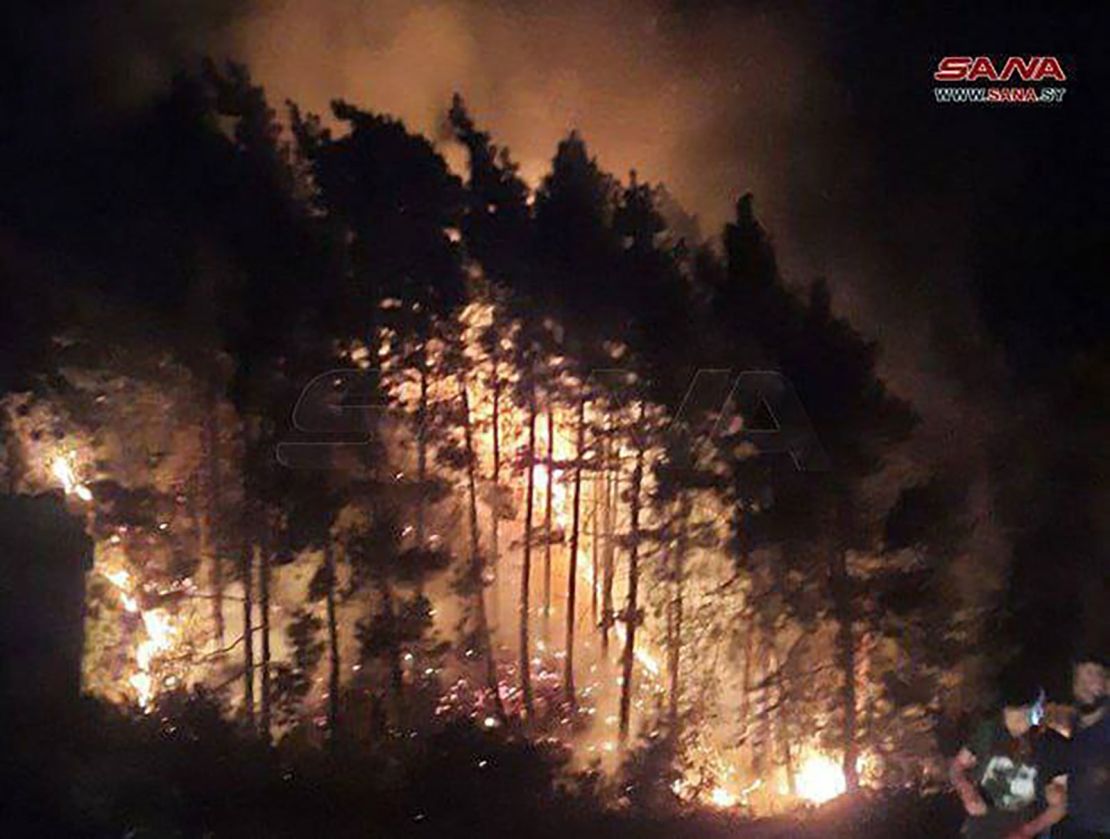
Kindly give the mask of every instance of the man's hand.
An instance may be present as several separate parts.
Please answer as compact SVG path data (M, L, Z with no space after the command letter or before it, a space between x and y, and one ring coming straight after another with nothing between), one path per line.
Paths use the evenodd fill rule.
M1046 800L1049 806L1038 816L1011 833L1006 839L1034 839L1050 827L1063 819L1066 814L1066 776L1058 776L1045 789Z
M970 816L984 816L987 812L987 806L968 777L968 773L977 763L977 758L968 748L964 746L951 762L949 769L950 780L960 797L965 810Z
M977 797L965 799L963 802L964 808L968 815L979 817L984 815L989 811L987 806L981 797Z

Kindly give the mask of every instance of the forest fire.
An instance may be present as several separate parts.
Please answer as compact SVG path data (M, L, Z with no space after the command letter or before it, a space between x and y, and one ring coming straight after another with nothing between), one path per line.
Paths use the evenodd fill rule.
M69 796L58 826L44 807L39 835L358 835L454 837L544 835L850 836L875 813L934 810L950 744L1007 662L993 635L1034 584L1009 569L1002 523L1042 499L993 454L1014 441L986 431L1003 412L976 414L977 476L966 475L942 387L923 407L886 380L904 359L849 322L849 314L874 311L849 279L795 276L795 265L844 265L839 255L790 253L810 206L752 193L707 169L684 185L709 183L733 209L723 225L700 220L645 169L611 174L576 129L554 146L549 166L517 161L459 95L418 107L434 117L429 134L339 95L321 115L275 99L241 66L206 61L176 73L146 72L125 117L86 127L80 114L12 155L51 187L38 189L16 170L5 191L4 273L23 281L27 323L4 332L27 339L0 393L4 621L4 678L19 701L29 784ZM618 2L614 29L648 45L703 13L681 8L638 18ZM689 76L747 98L757 57L728 49L737 66L719 74L700 61ZM750 115L759 139L792 137L783 102ZM29 105L72 114L46 78L16 122L43 131ZM696 122L698 105L676 101L692 85L660 74L650 88ZM792 176L809 184L821 161L799 150ZM853 179L879 178L882 168L844 159ZM1008 380L992 369L986 351L976 381ZM567 85L557 78L534 101L546 104ZM494 87L510 92L521 80L507 71ZM817 241L857 245L843 230ZM439 0L417 11L441 23ZM360 32L362 11L336 30ZM787 78L775 96L806 88ZM899 334L898 318L873 335Z
M499 729L507 719L529 720L579 752L582 766L593 760L615 772L631 732L643 726L673 726L682 709L700 710L691 698L722 675L713 669L699 671L697 657L681 648L701 637L729 638L725 625L701 603L728 569L721 551L724 502L702 492L686 527L699 529L698 547L688 546L678 575L666 557L681 543L645 545L647 603L637 603L639 633L631 640L627 605L632 580L619 565L636 533L663 533L672 526L674 512L662 503L658 468L668 454L660 444L645 447L634 416L646 408L592 400L581 407L563 397L534 408L520 360L523 326L492 302L475 301L460 312L457 326L422 346L422 369L396 364L411 355L391 326L382 330L377 356L383 359L382 386L398 410L382 421L392 452L391 482L405 483L465 441L474 457L448 479L457 494L445 502L427 503L396 525L400 541L463 548L472 535L452 531L457 503L469 508L493 554L485 571L497 674L496 692L472 671L482 654L476 642L456 662L430 660L417 680L414 647L402 654L401 686L450 676L435 701L438 719L468 718L488 729ZM109 697L130 696L147 713L162 693L215 681L240 691L231 704L240 705L260 689L257 673L248 680L228 678L225 632L255 632L263 618L257 601L261 570L231 583L210 531L228 504L200 509L191 526L168 524L166 512L145 526L108 527L97 552L96 573L110 584L116 601L98 600L93 613L116 623L95 634L111 640L115 653L96 649L91 662L115 661L111 675L98 673L93 683ZM676 796L718 808L779 809L791 796L774 792L756 751L738 752L726 746L732 734L726 726L719 733L705 730ZM320 643L298 634L332 620L322 602L301 606L317 558L307 554L268 572L270 649L297 662L301 645ZM819 804L845 792L847 782L833 759L805 751L791 784L798 800ZM203 493L211 485L216 451L233 447L232 429L214 436L201 425L191 434L200 451L186 458L200 477L170 478ZM779 691L752 685L775 677L778 655L763 662L745 656L738 689L750 711L782 700ZM295 719L298 706L325 727L329 717L320 715L338 684L316 677L292 695L284 719ZM459 357L472 367L465 389L471 436L432 418L454 409L458 391L447 369ZM92 504L92 493L77 479L73 453L53 456L48 470L67 493ZM336 635L360 628L351 611L376 606L373 597L335 604ZM199 558L166 577L161 545L183 539L172 551L199 550ZM351 685L365 682L373 659L356 657ZM582 389L583 380L559 372L557 388ZM345 353L361 367L370 353L356 342ZM422 415L425 425L413 444L406 426ZM573 665L567 665L571 626L578 630ZM750 608L748 586L734 591L740 608ZM577 688L569 697L562 682L572 666ZM527 585L517 560L527 548L530 571ZM524 676L513 648L530 650ZM471 496L470 469L487 488ZM607 348L614 362L627 351L620 343ZM769 722L755 736L782 737ZM253 602L245 614L236 602L253 591ZM560 328L549 321L543 328L552 341ZM212 621L199 608L212 601ZM201 588L192 583L193 573L208 582ZM431 577L432 597L444 596ZM186 505L206 504L202 494Z

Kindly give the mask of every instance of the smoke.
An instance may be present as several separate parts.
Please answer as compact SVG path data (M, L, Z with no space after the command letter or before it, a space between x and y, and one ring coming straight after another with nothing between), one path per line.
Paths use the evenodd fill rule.
M754 192L762 222L773 233L787 281L801 287L818 275L828 275L837 309L880 344L882 370L896 390L913 399L931 423L967 423L969 412L936 349L930 321L941 306L949 329L973 345L978 331L959 272L963 256L958 214L938 228L933 210L943 184L902 183L895 208L886 196L888 172L876 164L876 131L859 125L853 83L826 47L832 23L793 4L748 4L741 8L627 0L549 4L384 0L342 0L325 4L305 0L258 4L209 41L211 47L247 64L275 103L288 99L326 117L331 99L340 98L402 118L409 127L437 141L452 165L460 166L462 152L443 135L444 112L454 91L462 92L476 117L515 157L525 178L535 186L546 171L558 141L576 128L604 167L622 177L635 168L641 179L663 183L682 206L697 214L702 232L713 237L733 215L733 203L742 192ZM991 361L981 346L976 357Z
M783 162L782 145L790 135L805 136L812 102L800 34L765 14L720 11L681 15L658 3L627 2L537 4L344 0L322 6L306 0L261 6L234 31L231 48L276 97L289 98L320 113L337 96L400 117L412 128L436 138L452 93L459 90L499 142L508 145L532 184L545 170L559 140L574 128L583 133L605 167L622 176L635 167L644 178L665 181L681 200L715 227L729 217L738 190L749 189L771 197Z
M862 80L839 51L862 35L845 30L845 14L797 3L673 3L662 0L571 0L543 5L493 0L294 0L242 3L213 0L187 6L164 0L140 8L83 3L36 27L66 60L42 60L43 72L95 91L97 106L131 106L165 85L174 72L195 67L201 55L244 62L277 107L287 99L327 118L330 102L338 98L403 119L409 128L434 139L453 166L462 165L462 151L444 135L444 114L454 92L463 94L479 122L512 152L528 182L539 183L561 138L574 128L582 134L604 168L624 178L634 168L642 180L663 183L683 207L697 214L703 235L714 236L731 217L737 196L752 191L763 225L773 233L787 281L801 287L819 274L829 277L835 308L880 344L882 371L898 391L914 399L928 420L964 421L966 412L935 350L929 321L942 305L950 328L974 342L977 331L959 275L964 256L959 212L938 228L934 209L951 179L924 174L889 191L897 178L882 161L885 132L900 136L896 117L878 126L860 121L867 108Z

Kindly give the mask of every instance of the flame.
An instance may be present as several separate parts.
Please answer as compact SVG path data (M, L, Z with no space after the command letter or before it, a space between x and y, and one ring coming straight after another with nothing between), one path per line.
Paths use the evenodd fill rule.
M711 792L709 798L710 803L714 806L723 809L735 806L737 802L737 797L727 789L721 786L717 786Z
M126 569L111 569L102 571L103 576L116 588L126 611L139 614L147 637L136 648L135 660L137 669L128 679L128 683L136 692L141 707L145 710L149 708L156 692L156 680L153 673L156 658L171 648L178 633L173 624L171 614L164 609L141 610L135 592L135 581Z
M160 609L142 612L142 620L149 638L138 646L137 661L141 670L145 671L149 670L154 655L170 648L174 632L168 613Z
M800 797L815 804L820 804L842 795L846 790L846 781L841 766L834 760L826 755L816 753L807 757L795 777L796 790Z
M129 591L131 587L130 573L124 569L104 571L104 576L118 589L125 591Z
M53 476L61 483L66 494L76 496L83 501L90 501L92 497L90 490L83 484L78 481L72 462L72 455L58 455L51 461L50 470Z

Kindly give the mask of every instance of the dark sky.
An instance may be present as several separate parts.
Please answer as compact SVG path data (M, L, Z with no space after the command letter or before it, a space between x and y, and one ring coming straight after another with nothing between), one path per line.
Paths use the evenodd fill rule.
M728 218L736 195L751 190L791 283L827 274L837 308L881 344L883 373L925 416L911 467L961 469L976 495L988 577L1010 568L1011 593L1036 620L1062 622L1061 636L1079 631L1065 613L1087 578L1104 575L1108 538L1105 468L1108 299L1108 49L1110 10L1105 4L983 3L936 6L882 2L584 2L550 3L371 0L114 4L88 1L39 10L25 4L6 8L6 165L35 147L35 135L70 133L78 155L82 133L94 134L148 100L173 73L205 53L247 61L278 103L288 96L320 112L335 95L396 114L434 136L452 91L463 91L476 113L536 178L564 132L579 127L605 167L621 175L634 165L645 178L664 180L710 235ZM1061 106L939 106L932 98L932 69L944 54L1056 54L1069 74ZM28 232L17 203L5 202L2 236L9 242Z

